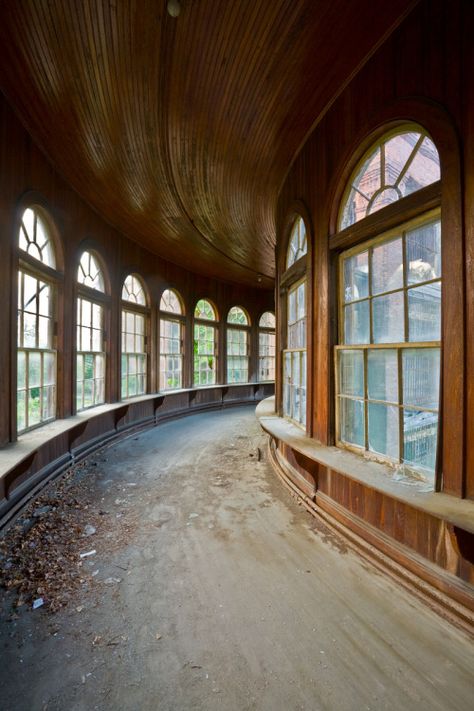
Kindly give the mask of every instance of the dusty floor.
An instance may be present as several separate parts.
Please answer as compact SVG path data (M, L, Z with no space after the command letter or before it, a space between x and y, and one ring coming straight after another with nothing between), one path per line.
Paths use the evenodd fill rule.
M0 636L0 705L3 711L90 711L94 710L135 711L242 711L392 710L467 711L474 708L474 643L348 550L343 542L315 527L313 519L292 501L265 460L257 461L257 446L265 452L265 440L249 407L215 413L196 415L129 438L97 454L84 470L90 478L90 498L103 512L96 533L79 542L79 548L97 552L83 561L84 581L65 609L53 614L46 606L33 610L24 606L11 620L11 594L4 597Z

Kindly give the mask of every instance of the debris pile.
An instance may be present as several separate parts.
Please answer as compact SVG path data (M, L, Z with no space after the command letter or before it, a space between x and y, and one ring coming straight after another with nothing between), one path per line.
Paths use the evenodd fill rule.
M13 608L18 608L26 604L35 609L45 604L52 612L67 605L73 594L79 587L89 587L93 577L85 569L81 553L95 547L101 520L106 512L101 510L97 502L93 504L90 500L94 478L85 462L71 468L64 476L48 485L40 496L26 506L19 517L0 537L0 585L13 593Z

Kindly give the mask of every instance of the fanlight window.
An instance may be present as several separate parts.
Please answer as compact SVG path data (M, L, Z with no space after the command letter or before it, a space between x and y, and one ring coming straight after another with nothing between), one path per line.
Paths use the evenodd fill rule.
M170 289L168 289L163 292L160 303L160 310L181 315L182 315L183 311L182 307L181 302L176 292Z
M227 323L238 325L248 325L249 321L247 316L241 307L232 307L229 311L227 319Z
M130 275L126 277L122 290L122 300L143 306L147 306L147 302L144 288L140 279L134 275Z
M259 327L262 328L275 328L275 315L271 312L266 312L262 314L262 315L259 322Z
M287 263L286 267L289 268L297 261L307 253L307 247L306 228L303 220L300 216L296 221L293 227L290 238L287 255Z
M438 152L433 142L422 129L406 131L402 129L383 138L381 142L370 149L352 175L343 202L339 220L339 229L344 229L386 206L439 180L440 176L440 164Z
M34 208L27 208L24 212L22 217L19 238L19 247L24 251L47 266L52 268L56 267L54 250L52 241L49 233L42 219Z
M78 269L78 283L93 289L103 292L105 291L104 279L102 271L95 256L86 250L82 255Z
M194 316L198 319L212 320L216 320L216 316L215 311L212 305L206 299L201 299L196 304Z

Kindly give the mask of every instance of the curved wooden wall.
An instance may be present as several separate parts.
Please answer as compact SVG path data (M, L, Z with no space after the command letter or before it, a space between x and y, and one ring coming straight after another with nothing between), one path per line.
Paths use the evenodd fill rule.
M337 244L335 219L342 191L354 165L370 142L395 122L413 121L427 128L436 144L441 158L441 193L432 197L441 207L443 241L443 315L442 319L443 371L441 428L442 448L442 475L440 501L462 501L474 526L474 345L474 276L473 272L474 236L474 76L464 68L473 65L474 6L466 0L425 0L418 5L350 83L312 133L295 162L280 193L277 216L277 292L278 296L287 236L288 215L293 214L295 203L303 204L310 216L312 248L311 307L308 352L308 398L311 402L307 431L319 446L331 450L335 440L333 347L337 340ZM348 527L357 527L359 534L369 540L377 529L394 559L407 565L411 553L435 564L441 582L444 570L467 585L468 594L474 600L474 530L464 523L450 526L447 512L416 513L417 507L398 503L395 494L386 493L383 498L371 485L355 484L352 477L363 458L354 455L353 465L343 470L307 456L303 464L290 439L280 441L274 435L280 464L295 472L293 483L303 496L309 496L319 511L330 510ZM277 332L285 328L283 304L277 302ZM277 380L277 412L281 414L281 388ZM366 219L376 221L380 212Z

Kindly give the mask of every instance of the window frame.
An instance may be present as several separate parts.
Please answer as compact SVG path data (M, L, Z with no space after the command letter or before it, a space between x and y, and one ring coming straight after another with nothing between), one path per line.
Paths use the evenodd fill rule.
M165 392L178 390L184 388L185 369L185 338L184 338L186 323L186 315L182 297L178 291L171 287L167 287L162 293L160 298L158 315L159 323L158 378L158 391ZM179 354L162 354L162 321L178 323L180 328L180 349ZM161 365L162 358L171 356L179 358L181 363L180 375L181 379L180 385L173 387L165 388L161 388L162 373L166 373L166 370L162 370ZM161 309L161 303L163 296L168 291L173 292L179 302L182 312L178 314L174 312Z
M276 364L279 369L281 379L280 394L280 410L283 417L306 431L311 431L312 427L309 421L310 403L308 357L310 345L309 340L310 300L309 296L310 290L311 267L310 258L310 241L311 231L309 227L309 220L303 206L298 204L297 208L290 213L287 224L287 232L288 236L286 240L280 263L284 270L280 279L281 331L282 336L279 348L280 358L279 366L277 359ZM286 353L296 352L305 353L305 357L300 356L300 364L305 361L306 365L304 376L305 404L304 418L301 422L285 412L285 371ZM289 295L291 291L298 288L303 283L305 283L305 347L296 349L288 347L288 318L289 314L288 303ZM296 223L301 220L304 225L306 238L306 253L288 267L288 255ZM300 390L302 380L300 375Z
M193 310L192 325L193 361L192 359L192 386L196 388L209 387L218 384L219 376L218 365L219 367L219 314L212 300L203 297L196 300L195 305ZM214 350L213 354L204 354L208 357L214 357L214 368L213 366L214 379L213 383L198 384L195 382L194 351L194 346L197 339L195 338L196 326L200 326L213 327L214 341ZM196 317L195 313L197 305L200 301L207 301L213 309L214 319L208 319Z
M47 208L43 206L40 196L30 195L30 199L22 203L19 208L15 234L15 250L17 266L14 288L16 307L14 325L14 357L12 361L13 378L12 382L16 384L12 389L12 409L13 415L11 428L12 440L57 419L61 414L63 406L62 401L62 387L59 379L61 350L58 329L62 283L64 278L62 248L55 224ZM30 353L39 353L41 362L41 377L40 392L46 386L43 382L43 353L49 353L54 355L54 415L31 425L28 424L28 405L25 406L25 427L18 429L18 356L20 352L25 352L25 389L25 397L28 401L28 374L26 366ZM25 275L47 284L50 289L51 348L19 346L19 318L21 309L18 297L21 274ZM23 216L28 209L34 212L36 221L40 218L48 235L48 241L52 245L55 267L51 266L34 257L20 247L20 233L23 229ZM40 317L38 311L36 318Z
M442 352L442 333L440 328L440 340L408 341L408 322L409 318L408 297L410 290L436 283L441 285L441 304L443 296L443 270L440 276L425 281L408 284L406 278L400 288L385 291L380 294L370 294L370 286L366 298L345 301L344 290L343 266L345 260L366 250L371 254L371 250L382 244L387 244L396 238L402 239L404 269L406 273L405 240L408 232L419 227L437 222L441 223L441 211L440 207L427 211L408 221L401 221L398 226L368 240L363 239L355 246L341 252L337 255L338 309L338 338L334 348L335 420L335 443L338 448L349 450L366 459L374 460L395 467L403 466L403 471L414 478L433 484L431 478L423 475L421 469L403 461L402 454L404 446L403 414L406 409L437 413L437 452L434 470L434 483L436 483L438 468L438 456L441 434L441 405L442 389L441 374ZM422 406L407 405L403 402L402 387L402 366L403 352L414 349L425 350L438 349L440 356L440 371L438 408ZM370 305L373 299L395 293L402 293L404 306L404 341L373 343L373 311ZM368 396L368 354L378 350L388 350L396 352L398 374L397 379L398 385L397 402L377 400ZM398 409L398 459L369 449L368 415L370 403L393 407ZM341 393L340 381L339 354L343 351L363 352L364 392L362 396L347 396ZM344 324L344 305L366 301L369 305L369 343L345 343ZM341 440L341 403L344 398L356 400L364 403L364 446Z
M274 312L267 310L261 314L258 320L258 331L257 335L258 339L257 372L257 382L266 383L275 381L276 367L276 317ZM261 368L260 365L265 358L270 358L273 362L273 372L274 376L273 379L260 379ZM273 355L261 355L261 345L260 336L262 335L273 336ZM267 313L271 313L275 321L275 326L271 327L261 326L260 324L261 318Z
M443 173L442 157L438 142L429 129L415 121L397 121L379 128L362 142L352 153L344 171L344 186L335 190L337 197L333 204L331 222L334 231L329 236L330 263L333 274L337 275L333 288L335 311L337 318L337 329L333 333L331 355L333 362L331 382L329 390L330 408L334 412L331 429L336 443L339 439L339 419L337 390L338 384L336 349L340 344L341 306L338 263L342 253L365 244L392 231L398 233L410 222L429 220L429 214L439 214L441 225L442 299L441 312L441 335L439 343L440 353L440 374L437 452L434 476L434 491L440 491L443 477L443 444L445 437L445 428L443 399L446 383L444 356L446 331L443 325L447 298L447 294L450 290L449 275L453 272L445 255L451 250L446 243L446 233L445 222L449 220L453 212L448 202L446 191L443 185L446 178ZM432 140L440 157L441 169L441 179L405 196L343 229L338 231L339 220L346 198L350 191L352 177L374 146L378 145L388 137L406 130L420 130ZM357 449L357 456L361 458L361 450ZM372 453L366 453L368 459L372 459ZM387 348L387 344L379 344L383 347ZM342 448L347 448L345 442Z
M73 389L73 412L78 413L102 405L108 402L110 398L109 381L110 376L109 369L109 351L110 345L109 341L110 325L110 296L108 292L109 281L107 273L104 267L104 262L96 250L86 245L79 251L74 273L75 279L74 337L74 363L73 368L74 378L72 383ZM100 402L95 402L85 407L77 408L77 386L78 382L77 361L78 356L92 354L94 358L94 375L95 373L95 355L102 355L104 360L104 399ZM77 330L78 330L77 309L79 298L98 305L102 308L102 351L80 351L78 347ZM104 291L100 291L80 283L78 279L78 273L80 262L84 252L90 252L96 260L102 273L104 285ZM84 390L81 397L84 402Z
M225 327L226 352L226 384L235 384L248 383L250 375L250 368L251 346L250 342L251 336L251 321L248 312L241 306L235 305L228 309ZM232 340L229 341L229 333L240 333L245 333L245 345L246 353L244 356L240 355L229 354L229 346ZM240 368L234 368L229 371L229 358L246 358L246 364L247 380L229 380L229 372L233 373L240 372ZM246 318L246 324L240 324L229 321L229 314L234 307L240 309Z
M150 342L150 310L149 305L150 301L145 282L141 275L135 272L128 272L121 282L120 303L120 335L119 386L120 400L129 400L130 398L143 396L149 392L149 388L150 376L149 372L150 358L149 346ZM126 313L131 313L134 317L139 316L143 317L144 321L143 337L144 339L144 348L143 352L130 352L123 349L123 341L124 333L131 333L123 330L123 318ZM127 367L127 394L123 395L123 377L122 361L125 356L127 363L132 357L139 358L144 356L145 365L144 376L144 391L129 394L129 372ZM145 304L140 304L134 301L123 299L123 292L126 280L130 277L135 278L139 283L144 295ZM137 366L136 378L140 375ZM135 330L133 334L135 338L137 334Z

